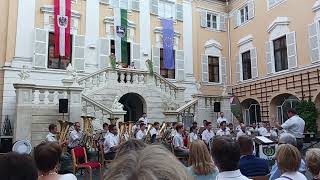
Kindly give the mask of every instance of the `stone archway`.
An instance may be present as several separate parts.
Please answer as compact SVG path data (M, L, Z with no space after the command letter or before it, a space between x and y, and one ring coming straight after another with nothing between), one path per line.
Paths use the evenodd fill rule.
M124 110L127 111L127 112L124 117L124 121L127 122L127 121L131 121L135 122L140 118L147 108L146 107L146 103L143 97L138 94L134 93L127 93L120 98L119 102L124 105Z
M290 108L295 108L299 101L299 99L295 96L291 94L287 93L283 93L285 94L280 94L276 96L271 100L270 105L270 116L271 120L275 119L277 121L281 124L287 120L288 118L287 114L287 110Z
M250 98L249 99L245 99L245 100L241 102L241 107L243 114L243 118L244 122L248 125L251 125L253 123L257 123L261 122L261 116L260 105L258 101L254 99Z

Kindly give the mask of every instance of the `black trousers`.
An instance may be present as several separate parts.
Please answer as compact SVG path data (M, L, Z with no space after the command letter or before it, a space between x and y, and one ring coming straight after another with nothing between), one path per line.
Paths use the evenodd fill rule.
M302 138L296 138L297 143L297 147L300 152L303 148L304 139Z

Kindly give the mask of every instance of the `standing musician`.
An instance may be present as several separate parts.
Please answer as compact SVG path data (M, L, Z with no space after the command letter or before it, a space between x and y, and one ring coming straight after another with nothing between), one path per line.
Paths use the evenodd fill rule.
M146 125L143 123L141 123L140 126L140 128L136 135L136 139L141 140L143 140L146 136Z
M83 135L82 130L81 132L80 124L79 122L75 122L74 124L74 128L73 132L72 130L70 134L68 148L71 149L72 149L78 146L79 146L80 141Z
M225 136L230 135L230 132L227 128L226 121L222 121L220 124L220 128L217 132L216 135L219 136Z
M211 122L207 122L206 124L206 128L202 133L202 139L208 146L209 144L209 142L215 135L212 129L212 124Z
M161 138L159 133L160 127L160 123L158 122L154 122L152 129L150 131L151 139L151 143L153 143L157 140Z
M115 125L110 125L109 128L109 133L106 135L104 143L104 149L105 159L108 160L113 160L115 156L116 150L117 149L120 142L120 141L118 133L117 128Z
M217 124L220 125L224 120L228 125L228 120L224 117L224 113L222 112L220 112L220 116L217 120Z

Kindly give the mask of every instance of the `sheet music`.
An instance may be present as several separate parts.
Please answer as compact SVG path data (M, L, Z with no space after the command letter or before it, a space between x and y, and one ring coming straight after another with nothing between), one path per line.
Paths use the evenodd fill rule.
M264 143L273 143L273 141L263 136L255 136L257 137L254 137L258 139Z

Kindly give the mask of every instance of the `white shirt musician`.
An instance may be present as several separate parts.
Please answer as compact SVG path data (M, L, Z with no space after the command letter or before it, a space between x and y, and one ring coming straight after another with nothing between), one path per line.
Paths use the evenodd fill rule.
M264 125L258 129L260 135L263 136L267 136L268 132L266 128L263 126L267 126L265 125Z
M220 116L217 120L217 124L220 125L221 123L221 122L225 121L228 125L228 120L224 117L224 113L222 112L220 112Z
M240 131L237 133L236 139L239 140L237 139L241 136L246 136L244 135L250 136L251 134L251 132L249 131L247 131L246 126L243 124L242 123Z
M207 122L207 129L203 131L202 135L202 139L207 145L209 142L214 136L215 135L213 131L212 130L212 126L211 122Z
M224 130L220 128L217 132L216 135L219 136L225 136L230 135L230 131L229 131L226 129L224 129Z
M115 147L118 145L119 145L120 139L119 141L119 136L115 134L111 133L108 133L108 134L105 139L104 144L104 153L106 154L112 151L113 152L114 150L110 149Z
M73 132L72 130L70 134L68 147L71 148L73 148L79 146L80 141L83 135L83 134L80 128L80 123L78 122L77 121L74 125L75 130L74 128Z
M145 138L146 134L145 124L141 123L143 124L140 124L140 129L137 133L136 135L136 139L141 140Z
M49 130L49 132L47 136L46 137L46 141L49 142L57 142L56 136L57 132L57 126L54 124L50 124L48 128Z
M152 136L154 135L159 136L159 130L157 130L154 126L152 129L151 127L150 134Z
M148 125L149 122L148 121L146 113L143 113L142 117L138 120L140 121L144 121L142 122L146 125Z

